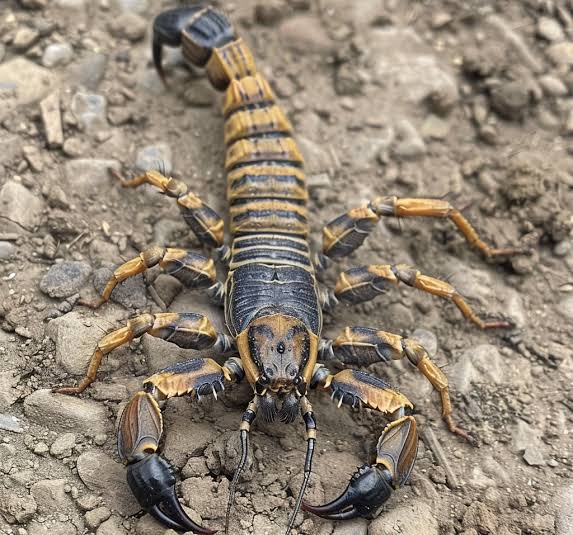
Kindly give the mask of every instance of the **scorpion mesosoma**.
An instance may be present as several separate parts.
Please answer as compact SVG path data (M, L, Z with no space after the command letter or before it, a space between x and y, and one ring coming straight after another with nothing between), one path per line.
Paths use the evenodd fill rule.
M348 369L333 374L320 362L335 358L347 364L367 365L377 361L407 358L429 381L441 396L442 416L451 431L470 441L472 437L453 422L447 378L416 341L383 331L359 326L346 327L335 340L321 339L322 310L330 311L341 301L353 304L371 300L399 282L454 302L465 317L483 329L509 326L504 320L481 320L451 285L405 265L368 265L340 273L334 292L320 290L315 273L358 248L382 217L422 217L450 218L471 245L488 258L509 256L523 251L517 248L495 249L484 243L461 213L444 200L381 196L332 220L323 230L323 251L311 257L308 244L307 201L303 159L292 137L292 127L278 104L268 81L257 71L250 51L223 15L211 7L192 5L163 12L154 21L153 61L163 82L162 46L182 47L184 58L193 66L204 67L214 88L224 91L226 162L232 241L230 247L224 246L224 221L181 181L151 170L127 181L116 173L125 188L148 183L175 200L186 222L204 246L215 248L229 267L226 282L217 281L214 260L196 252L155 246L120 266L110 278L101 298L88 304L94 308L107 301L118 283L157 265L191 289L202 289L223 304L228 334L217 332L208 318L195 312L141 314L99 340L85 376L77 386L57 389L61 393L80 393L94 381L103 356L145 333L191 349L211 348L229 356L222 366L210 358L195 359L171 366L149 377L127 405L119 420L118 453L127 466L127 480L141 507L171 529L206 534L215 532L192 522L178 501L172 467L158 452L163 430L160 402L175 396L217 396L226 384L247 380L255 393L240 423L241 457L231 485L224 529L227 533L235 491L247 459L250 427L259 412L266 421L294 422L300 413L306 427L306 453L303 482L285 533L290 534L300 508L330 520L374 516L393 491L408 481L416 458L418 437L410 400L379 378L363 371ZM316 440L316 421L308 395L312 389L328 392L339 405L361 406L383 413L389 420L378 441L376 462L358 467L342 495L326 505L314 506L302 500L309 481Z

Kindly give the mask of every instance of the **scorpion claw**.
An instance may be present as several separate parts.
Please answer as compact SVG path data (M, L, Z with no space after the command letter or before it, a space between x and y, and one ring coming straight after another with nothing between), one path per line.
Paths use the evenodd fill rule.
M368 517L376 513L382 504L387 501L393 490L391 473L386 467L378 465L362 465L352 477L349 484L345 490L339 497L327 504L320 506L313 506L303 501L302 508L306 511L329 520L344 520L354 518L358 516Z
M201 535L212 535L217 532L198 525L190 519L181 506L175 492L175 479L171 465L162 457L154 453L129 465L127 471L127 482L141 507L159 521L173 529L181 531L189 531Z

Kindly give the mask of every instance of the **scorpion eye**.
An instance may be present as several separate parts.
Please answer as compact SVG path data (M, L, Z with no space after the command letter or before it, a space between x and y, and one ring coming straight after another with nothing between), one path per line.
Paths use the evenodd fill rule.
M270 378L271 377L273 377L274 373L274 371L270 368L266 368L264 373L265 373L266 376Z
M285 346L284 342L279 342L279 344L277 346L277 351L282 354L283 353L285 352Z

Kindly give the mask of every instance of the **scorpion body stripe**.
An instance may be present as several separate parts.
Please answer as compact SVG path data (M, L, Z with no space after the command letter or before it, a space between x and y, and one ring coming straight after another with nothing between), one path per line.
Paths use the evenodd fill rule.
M220 17L210 23L199 19L213 17L211 10L207 10L183 32L183 54L193 64L206 65L207 75L215 87L225 91L224 101L227 184L227 194L230 207L230 228L232 236L230 267L226 285L225 310L227 326L235 336L246 330L256 318L274 313L292 316L303 323L310 332L319 336L322 325L322 315L313 265L310 260L307 239L309 232L307 205L308 195L301 152L292 136L292 125L276 102L276 98L267 80L258 72L250 51L239 37L227 38L234 34L229 23L222 23ZM203 34L197 39L195 25L207 29L221 36Z

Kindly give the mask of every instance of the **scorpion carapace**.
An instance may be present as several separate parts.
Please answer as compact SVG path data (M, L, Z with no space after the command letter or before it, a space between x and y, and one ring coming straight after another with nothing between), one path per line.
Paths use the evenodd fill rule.
M333 375L320 361L336 358L344 363L366 366L378 361L407 358L440 393L443 417L451 431L469 440L470 436L453 422L447 379L418 342L379 330L360 326L346 327L335 340L321 339L323 310L332 311L339 302L360 303L374 298L400 282L454 302L464 316L482 328L507 327L507 321L480 319L454 287L406 265L369 265L342 272L334 290L321 290L315 272L357 249L381 218L416 216L450 218L471 245L489 259L520 253L521 249L495 249L484 243L461 213L444 200L379 197L340 216L324 227L322 252L311 258L308 241L307 200L303 160L292 135L292 128L266 79L257 70L250 51L221 13L212 8L195 5L166 11L155 19L152 58L163 81L162 46L180 46L188 63L204 68L214 87L224 92L226 164L230 210L231 247L224 246L224 221L181 181L151 170L128 181L116 174L126 188L148 183L176 201L182 215L203 246L215 248L218 256L228 267L226 282L218 282L213 259L195 252L154 246L117 268L99 300L83 303L95 308L108 300L117 283L157 265L191 289L204 290L223 305L228 333L218 332L207 317L192 312L144 314L127 321L126 325L104 336L97 345L86 374L77 387L59 388L58 393L80 393L93 382L102 359L108 352L144 334L162 338L186 349L211 349L229 356L222 366L211 358L195 359L166 368L145 380L142 390L134 395L121 415L118 438L119 455L127 465L128 483L143 508L170 528L203 534L214 533L192 521L178 502L172 468L158 452L163 430L161 403L170 397L188 395L195 399L220 393L227 384L247 380L254 393L240 424L241 457L231 485L225 530L229 529L229 515L240 475L246 464L250 428L258 413L267 421L293 422L300 413L305 423L307 444L303 483L285 533L290 533L300 507L333 521L375 515L394 490L407 482L416 458L418 438L410 400L386 383L368 372L346 369ZM378 441L376 461L359 468L340 497L323 506L311 506L302 500L310 476L316 437L316 422L308 396L312 388L328 392L338 405L362 406L382 413L389 420Z

